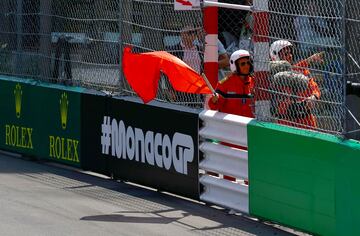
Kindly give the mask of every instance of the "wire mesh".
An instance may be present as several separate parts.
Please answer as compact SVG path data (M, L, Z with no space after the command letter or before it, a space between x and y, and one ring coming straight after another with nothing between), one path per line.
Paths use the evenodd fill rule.
M5 0L0 2L0 50L1 56L0 73L36 79L42 81L72 85L130 95L134 95L122 74L120 64L123 45L132 45L135 52L166 50L181 58L199 72L203 71L204 43L204 36L201 11L174 11L174 0L106 0L102 1L80 0L69 1L65 0ZM194 107L203 107L203 96L176 92L163 75L159 87L158 100ZM189 41L190 37L195 50L189 50L183 47L183 41Z
M267 14L269 18L267 35L253 35L269 38L270 46L269 52L260 52L264 54L269 54L270 69L269 78L263 78L270 83L263 81L257 84L268 84L268 87L261 86L256 89L267 92L257 94L256 100L264 100L269 98L262 97L266 94L270 97L270 112L269 117L257 117L257 118L297 127L312 129L338 134L345 134L345 128L345 48L347 43L345 35L345 21L346 7L344 0L320 0L314 1L302 0L286 1L270 0L268 4ZM264 109L262 106L255 109Z
M253 30L253 17L250 11L244 11L233 9L219 8L219 30L218 35L219 39L224 46L229 56L235 51L241 49L247 50L253 54L253 45L252 40ZM224 0L220 2L235 4L252 6L252 0Z
M119 64L119 5L120 1L114 0L95 1L81 0L72 1L62 0L5 0L0 2L0 24L1 60L0 73L33 78L38 80L71 85L77 85L100 90L119 90L120 69Z
M356 0L346 0L346 6L345 37L347 41L346 46L346 69L347 73L346 76L346 80L351 82L360 83L360 49L359 45L360 31L360 16L359 12L360 6L360 2ZM353 96L347 96L347 116L346 129L348 133L347 137L356 139L360 141L360 105L360 94L358 97L351 95Z
M191 11L174 11L174 0L123 0L121 14L122 27L121 32L122 37L121 40L123 46L131 46L134 52L163 51L167 51L181 59L199 73L203 72L204 45L203 18L202 12L197 10ZM167 79L163 74L159 84L157 100L198 108L203 107L203 97L199 95L183 93L175 91ZM128 94L134 94L125 79L123 79L122 90Z
M33 78L42 81L80 86L135 96L121 72L121 53L124 46L132 46L135 52L165 50L183 59L197 71L202 72L204 55L203 12L198 10L192 11L174 11L174 0L105 0L101 1L87 0L1 0L0 5L0 74ZM244 11L219 8L219 37L229 56L237 49L246 49L253 53L255 62L271 68L268 78L257 77L256 90L263 93L256 93L255 100L270 100L270 111L267 116L256 116L257 119L339 134L351 133L351 137L360 138L359 125L360 113L359 98L345 95L345 81L359 82L360 58L358 38L360 34L359 0L294 0L290 1L274 0L221 0L226 3L249 5L256 2L266 2L269 22L257 27L269 29L265 35L259 35L253 29L256 20L253 14ZM176 92L171 86L166 77L162 75L157 96L158 100L202 109L204 100L202 96ZM292 61L290 66L282 61L271 61L269 49L263 52L254 50L255 42L250 39L260 36L266 38L270 44L278 40L286 40L292 44ZM310 99L316 89L320 92L317 99ZM266 61L259 61L258 53L266 55ZM254 8L255 14L265 10ZM257 105L256 110L268 109ZM191 50L185 47L190 42Z

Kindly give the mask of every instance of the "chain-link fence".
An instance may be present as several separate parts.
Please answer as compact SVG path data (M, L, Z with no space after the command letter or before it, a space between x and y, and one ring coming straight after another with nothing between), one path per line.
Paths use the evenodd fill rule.
M253 45L252 40L253 30L253 17L251 11L245 11L234 9L223 8L219 8L219 31L218 35L219 39L224 46L229 56L235 51L239 49L247 50L251 53L253 53ZM232 4L237 4L251 6L252 4L252 0L225 0L220 2Z
M114 90L119 90L119 79L120 75L119 58L120 53L119 44L119 23L120 1L112 0L95 1L81 0L68 1L64 0L3 0L0 4L0 41L3 46L1 50L2 58L0 73L5 74L23 76L56 83L70 84L99 89Z
M360 2L356 0L346 0L346 20L345 24L346 30L345 34L346 44L346 67L347 75L346 80L351 81L356 83L360 83L360 45L359 41L360 37ZM346 128L348 137L360 140L360 102L360 98L352 95L347 97L347 117Z
M72 0L1 0L0 5L0 74L34 78L43 81L80 86L130 95L134 95L121 72L121 55L124 46L132 46L134 52L165 50L181 58L197 71L203 72L204 48L203 15L202 10L188 11L174 11L174 0ZM350 132L359 136L359 125L354 118L359 119L359 99L349 95L346 102L345 89L346 80L359 82L360 60L358 37L360 33L359 0L294 0L290 1L274 0L222 0L227 3L250 5L254 3L254 14L244 11L219 8L219 37L229 56L237 49L247 49L254 54L254 64L262 64L269 76L255 76L257 86L256 100L269 100L268 107L256 106L257 110L269 110L266 116L257 116L258 119L339 134ZM203 96L175 92L166 78L162 75L157 96L158 100L200 108L203 107ZM269 45L278 40L285 40L292 45L290 52L292 56L290 66L277 54L271 63ZM267 43L268 47L256 47L255 37L262 37L262 43ZM265 12L268 20L260 19L253 16L260 12ZM267 8L255 9L259 1ZM267 32L256 30L253 27L267 29Z
M197 10L191 11L174 11L174 0L123 0L121 14L122 18L121 41L124 46L132 46L134 52L163 51L167 51L181 59L199 73L203 72L204 44L203 20L202 11ZM199 95L181 93L174 90L164 74L160 80L157 99L161 101L166 101L175 104L185 105L199 108L203 107L203 98ZM129 94L134 94L125 79L121 89Z
M199 72L203 72L204 42L204 36L201 10L189 11L174 11L174 0L98 0L94 1L84 0L2 0L0 4L0 51L1 55L0 73L33 78L39 80L70 85L74 85L130 95L134 95L121 72L121 57L123 46L129 45L133 47L134 52L142 52L160 50L166 50L182 59ZM162 76L158 92L157 99L163 101L200 108L204 105L202 96L179 93L172 88L166 77Z
M269 55L269 77L257 78L268 81L259 81L257 89L264 92L257 94L256 100L270 100L270 110L267 117L258 117L258 118L292 126L319 130L336 134L346 134L346 106L345 102L346 82L350 75L359 71L359 67L350 66L349 55L358 55L359 46L355 43L358 37L359 21L354 17L358 15L359 3L355 1L333 0L319 0L315 1L301 0L286 1L274 0L268 0L268 9L255 9L255 15L261 11L265 12L268 18L267 26L261 26L268 29L266 35L263 30L260 35L253 36L266 37L270 47L263 47L263 51L255 52ZM358 28L351 31L349 27ZM264 107L257 107L257 109L267 109Z

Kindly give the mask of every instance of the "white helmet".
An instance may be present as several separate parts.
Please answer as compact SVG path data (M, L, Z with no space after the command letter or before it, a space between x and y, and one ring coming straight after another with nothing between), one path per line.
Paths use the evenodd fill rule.
M270 56L272 61L277 61L281 60L278 55L281 50L287 47L292 46L294 46L289 41L285 40L278 40L274 42L273 42L270 47Z
M238 59L248 57L250 58L250 53L248 51L244 50L238 50L234 52L233 52L230 58L230 67L231 71L235 73L236 71L237 73L237 68L235 63Z

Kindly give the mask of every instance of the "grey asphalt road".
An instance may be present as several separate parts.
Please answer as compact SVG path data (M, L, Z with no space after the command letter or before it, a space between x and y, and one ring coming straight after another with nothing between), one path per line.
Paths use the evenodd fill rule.
M306 234L276 225L258 221L245 216L237 215L229 215L225 210L215 207L210 207L200 203L158 192L128 183L119 182L100 176L82 172L78 170L43 162L33 161L0 153L0 235L37 235L129 235L209 235L213 236L232 235L306 235Z

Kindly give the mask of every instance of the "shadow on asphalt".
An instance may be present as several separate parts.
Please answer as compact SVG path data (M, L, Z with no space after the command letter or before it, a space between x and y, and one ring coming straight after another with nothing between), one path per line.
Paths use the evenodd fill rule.
M305 234L294 230L273 224L264 223L243 215L238 214L232 215L228 214L226 210L218 207L210 207L200 202L185 199L159 192L155 190L135 185L130 183L126 183L113 180L104 177L91 175L78 170L45 162L32 161L21 158L16 158L2 155L0 154L0 173L11 172L21 176L53 187L85 196L94 199L107 202L126 210L119 212L112 212L102 215L83 216L80 220L87 221L118 222L160 224L168 224L173 223L184 227L196 233L203 235L305 235Z

